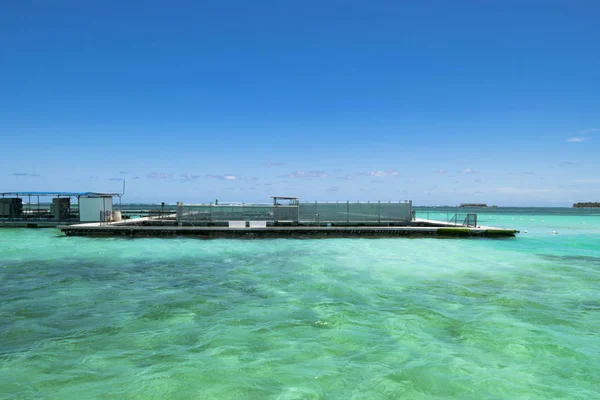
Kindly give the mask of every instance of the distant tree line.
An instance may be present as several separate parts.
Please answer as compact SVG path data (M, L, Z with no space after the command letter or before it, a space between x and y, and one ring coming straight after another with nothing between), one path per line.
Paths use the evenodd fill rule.
M595 207L600 207L600 202L579 202L572 205L576 208Z

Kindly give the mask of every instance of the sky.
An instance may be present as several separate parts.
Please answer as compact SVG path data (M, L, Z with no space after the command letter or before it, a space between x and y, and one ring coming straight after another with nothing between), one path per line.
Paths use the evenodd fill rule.
M465 202L479 202L502 206L568 206L578 201L600 201L600 1L460 1L312 1L109 1L2 1L0 16L0 191L120 191L126 179L125 202L269 202L270 195L295 196L307 201L413 200L415 205L454 205Z

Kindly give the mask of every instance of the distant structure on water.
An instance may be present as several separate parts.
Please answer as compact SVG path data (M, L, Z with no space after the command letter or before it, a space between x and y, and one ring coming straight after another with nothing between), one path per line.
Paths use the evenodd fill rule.
M0 226L9 227L51 227L64 224L90 222L106 222L121 218L120 211L113 210L113 198L119 199L118 205L120 210L122 193L76 192L6 192L0 194Z
M580 202L573 204L573 207L576 208L600 208L600 202Z
M488 207L487 204L483 203L461 203L459 207L464 208L486 208Z
M387 202L300 202L299 198L286 196L272 196L272 204L255 204L235 203L185 204L179 201L173 209L162 204L158 214L151 210L124 211L121 207L121 193L73 192L0 192L0 226L36 228L43 227L57 227L67 236L109 236L168 237L191 236L201 238L319 238L366 237L458 236L513 237L519 231L478 225L477 214L471 212L446 214L446 220L417 218L411 201ZM116 196L119 201L119 211L113 210L113 200ZM134 215L144 211L147 216Z

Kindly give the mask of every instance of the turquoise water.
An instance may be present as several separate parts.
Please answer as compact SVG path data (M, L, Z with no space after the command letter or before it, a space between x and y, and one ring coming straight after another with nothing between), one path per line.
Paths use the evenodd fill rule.
M496 210L480 216L480 224L520 229L522 233L514 239L358 239L290 240L98 239L62 236L55 230L0 229L0 399L40 399L120 398L125 399L358 399L506 398L599 399L600 352L600 216L588 211L545 214L541 211L503 212Z

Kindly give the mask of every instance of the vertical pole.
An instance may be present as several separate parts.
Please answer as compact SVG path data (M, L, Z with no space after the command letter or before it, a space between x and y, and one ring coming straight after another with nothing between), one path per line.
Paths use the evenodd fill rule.
M379 200L378 202L378 221L380 224L381 220L381 205Z

